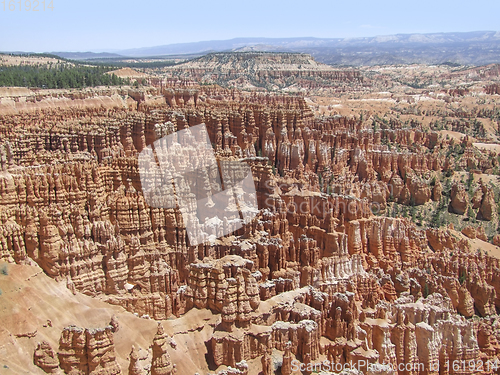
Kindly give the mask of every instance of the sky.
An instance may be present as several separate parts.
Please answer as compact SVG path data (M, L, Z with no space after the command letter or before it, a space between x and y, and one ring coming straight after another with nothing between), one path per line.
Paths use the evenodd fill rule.
M257 0L253 1L199 0L183 1L119 0L52 0L53 9L48 9L51 0L45 0L45 12L41 0L0 0L0 51L52 52L57 51L117 51L123 49L155 46L176 43L230 39L238 37L306 37L337 38L388 35L402 33L461 32L467 31L500 30L500 0L459 1L455 0L421 0L417 1L399 0L305 0L299 1ZM38 13L28 9L29 5L33 6L38 1ZM16 7L14 11L9 10L9 4Z

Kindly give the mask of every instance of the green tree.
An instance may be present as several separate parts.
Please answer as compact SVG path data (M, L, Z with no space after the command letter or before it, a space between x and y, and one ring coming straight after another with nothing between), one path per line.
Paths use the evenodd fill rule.
M463 270L459 278L459 282L461 285L465 282L467 278L467 274L466 274L465 270Z
M429 286L426 281L424 287L423 294L424 298L427 298L428 297L430 293Z

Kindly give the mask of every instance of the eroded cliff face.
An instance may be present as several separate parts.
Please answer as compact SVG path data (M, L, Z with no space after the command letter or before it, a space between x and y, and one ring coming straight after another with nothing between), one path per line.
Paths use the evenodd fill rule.
M38 343L34 353L34 364L47 373L57 373L89 375L120 375L122 371L116 360L114 334L120 328L117 319L113 316L110 324L103 328L82 328L72 325L64 328L61 334L57 355L48 342L44 341ZM167 348L170 346L175 348L176 343L166 334L162 325L158 322L158 328L148 351L144 350L133 345L129 356L130 364L128 370L128 374L141 374L172 375L176 373L176 365L172 363Z
M58 354L59 360L59 367L67 374L108 374L110 375L121 374L121 370L115 360L115 354L113 336L114 329L111 325L104 328L94 329L84 329L74 326L69 326L64 329L61 335Z
M346 85L353 85L358 91L370 81L357 69L345 68L336 68L315 61L311 55L300 53L244 52L221 53L209 54L171 67L167 67L163 69L168 82L180 82L188 80L192 82L217 84L226 87L234 87L240 89L256 89L254 90L285 88L292 92L302 92L308 90L327 90L333 92L342 92L346 90Z
M423 363L426 369L445 361L493 359L499 355L497 311L500 307L500 260L471 250L469 242L449 229L422 229L408 219L383 216L389 201L418 205L440 199L441 184L430 185L431 174L448 171L450 161L441 159L437 150L450 145L440 136L415 129L371 130L361 121L341 116L315 119L302 97L244 93L210 87L196 90L166 88L153 99L130 92L136 107L48 109L2 116L0 131L0 259L21 264L36 262L48 276L65 282L70 290L98 298L140 316L160 320L178 317L194 309L206 309L221 316L206 344L208 361L215 367L228 365L233 374L247 373L247 361L260 360L264 373L274 373L276 353L283 356L281 373L291 373L292 358L306 363L328 359L340 363L363 360L372 363ZM205 123L218 160L242 160L251 165L260 212L253 221L213 244L190 246L180 209L149 207L143 195L138 166L138 153L163 135ZM34 353L35 364L48 373L61 369L66 373L121 373L114 361L112 327L95 330L70 326L62 332L59 351L42 341ZM169 354L168 338L160 327L149 354L130 348L130 373L145 373L170 374L176 370ZM469 205L475 205L486 221L496 214L492 194L485 185L471 199L459 184L452 186L450 210L465 212ZM402 145L412 145L422 152L390 150L383 140L388 138ZM491 161L480 162L470 153L478 168L489 169Z

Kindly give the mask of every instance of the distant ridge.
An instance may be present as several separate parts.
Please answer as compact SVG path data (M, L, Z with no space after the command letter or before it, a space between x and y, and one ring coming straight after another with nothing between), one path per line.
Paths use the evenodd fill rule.
M290 52L299 52L311 54L318 62L337 65L367 65L390 64L428 63L432 64L453 63L472 65L482 65L500 62L500 31L475 31L473 32L455 32L420 34L402 34L355 38L319 38L309 37L287 38L238 38L227 40L204 41L189 43L182 43L122 50L108 56L111 57L124 56L137 58L192 54L200 55L212 52L247 51ZM79 54L62 52L56 54L63 57L83 59L100 57L104 54L95 54L91 58L88 52ZM76 57L68 57L70 53Z
M125 56L140 57L155 55L188 54L230 51L248 46L265 44L269 44L273 46L287 45L291 43L302 43L306 41L314 44L315 40L321 41L321 39L309 37L303 38L250 38L236 38L227 40L204 41L188 43L181 43L158 46L130 49L118 51L118 53Z
M68 59L78 60L97 59L108 58L119 57L123 57L120 55L115 53L101 52L103 53L87 52L51 52L51 54L59 56Z

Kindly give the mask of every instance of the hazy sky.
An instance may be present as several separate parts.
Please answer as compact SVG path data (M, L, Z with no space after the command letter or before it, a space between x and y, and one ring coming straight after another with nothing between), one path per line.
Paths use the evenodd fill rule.
M5 0L6 6L0 3L0 51L82 51L115 50L187 42L228 39L239 37L351 37L384 35L400 33L419 33L455 31L500 30L500 0L459 1L455 0L388 0L384 1L370 0L319 0L285 1L267 0L245 1L209 0L203 1L99 0L53 0L54 10L43 10L42 0L39 0L39 12L27 11L25 7L29 1L22 0L23 9L19 12L19 0L14 0L16 11L8 11L9 0Z

